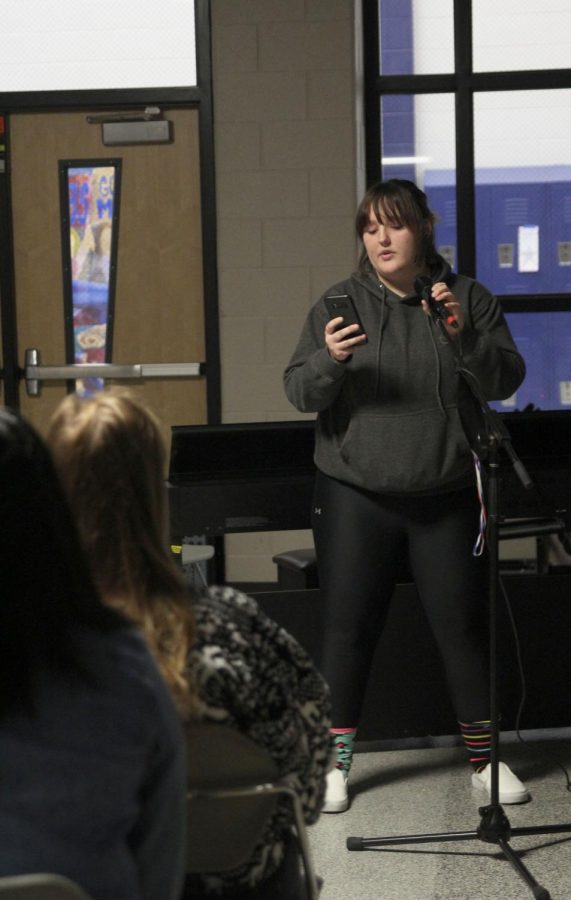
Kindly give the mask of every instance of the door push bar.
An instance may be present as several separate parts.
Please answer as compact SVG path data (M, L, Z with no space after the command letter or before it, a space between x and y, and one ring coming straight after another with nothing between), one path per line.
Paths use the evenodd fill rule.
M116 364L104 363L69 364L57 366L42 366L38 349L26 349L24 373L27 395L32 397L39 396L41 392L41 381L64 381L88 378L117 379L179 378L197 377L205 374L206 366L204 362L196 363Z

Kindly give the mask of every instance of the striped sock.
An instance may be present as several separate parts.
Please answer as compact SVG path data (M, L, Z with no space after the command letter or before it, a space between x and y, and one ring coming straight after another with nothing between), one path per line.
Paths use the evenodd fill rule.
M491 720L482 720L477 722L467 723L459 722L462 737L469 755L469 761L476 772L480 771L487 765L490 760L491 730Z
M354 743L357 731L357 728L332 728L330 730L336 762L335 767L341 770L347 779L349 772L351 766L354 747Z

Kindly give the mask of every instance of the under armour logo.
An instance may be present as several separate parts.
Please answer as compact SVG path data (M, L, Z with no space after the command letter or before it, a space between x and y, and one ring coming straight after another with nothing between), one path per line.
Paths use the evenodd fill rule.
M317 515L321 515L323 509L316 507L314 509L314 514Z

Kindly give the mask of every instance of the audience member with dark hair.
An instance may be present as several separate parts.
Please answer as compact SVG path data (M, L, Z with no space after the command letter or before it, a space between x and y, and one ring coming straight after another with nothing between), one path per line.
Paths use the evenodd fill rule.
M87 399L70 394L57 409L50 426L49 443L76 516L94 576L105 601L139 624L191 728L193 721L209 721L234 727L268 750L283 774L295 773L306 822L316 821L322 804L329 757L329 697L327 687L302 647L285 631L265 615L253 599L230 587L212 587L201 596L189 596L169 549L166 530L165 451L157 419L135 393L121 389L107 389ZM247 865L236 871L194 880L187 887L189 897L209 895L235 897L246 891L248 896L278 898L289 833L289 815L280 806ZM193 645L189 645L192 627L197 627Z
M184 872L184 806L185 772L182 729L174 705L148 649L135 628L118 613L99 601L69 508L46 447L33 429L17 414L0 409L0 495L2 591L0 601L0 876L50 871L74 880L96 900L174 900L179 896Z

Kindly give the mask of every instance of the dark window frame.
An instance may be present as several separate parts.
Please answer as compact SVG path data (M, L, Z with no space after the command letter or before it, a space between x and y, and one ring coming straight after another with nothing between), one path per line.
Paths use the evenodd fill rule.
M456 124L455 143L457 242L457 270L475 278L476 268L474 126L474 95L480 92L519 91L561 89L571 89L571 69L473 72L472 0L453 0L454 32L454 72L448 74L379 75L379 0L362 0L364 70L365 169L367 185L379 179L382 168L381 96L390 95L407 95L445 93L454 95ZM499 295L505 311L571 310L571 293L548 295L540 300L533 294Z

